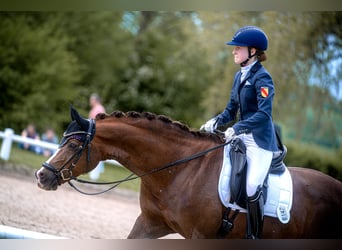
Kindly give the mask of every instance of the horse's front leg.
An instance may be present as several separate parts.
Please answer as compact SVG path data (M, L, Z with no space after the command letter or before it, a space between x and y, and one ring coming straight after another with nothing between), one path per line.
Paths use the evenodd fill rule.
M130 233L127 238L130 239L141 239L145 238L154 239L159 238L174 232L168 227L163 223L162 223L156 218L150 218L142 213L143 214L140 214L135 223Z

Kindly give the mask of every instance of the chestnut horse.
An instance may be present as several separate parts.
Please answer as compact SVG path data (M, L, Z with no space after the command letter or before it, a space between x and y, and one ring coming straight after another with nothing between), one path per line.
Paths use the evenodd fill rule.
M72 178L91 171L99 161L109 159L117 160L136 175L141 176L140 199L141 212L127 238L157 238L173 233L178 233L186 238L215 238L222 222L222 216L226 209L222 204L218 195L218 183L223 157L223 148L219 148L197 158L160 171L152 171L165 165L217 146L224 143L223 139L216 135L191 130L181 123L172 121L164 116L159 116L149 113L127 112L129 113L115 112L111 115L101 114L97 116L96 121L82 118L72 107L71 112L72 120L65 133L59 149L36 173L37 182L39 187L45 190L56 190L58 186L68 181ZM342 183L335 179L315 170L291 167L289 170L292 177L294 194L290 222L284 225L276 218L265 216L264 223L263 238L342 238ZM246 225L245 214L241 213L236 217L234 229L225 237L230 238L244 238Z

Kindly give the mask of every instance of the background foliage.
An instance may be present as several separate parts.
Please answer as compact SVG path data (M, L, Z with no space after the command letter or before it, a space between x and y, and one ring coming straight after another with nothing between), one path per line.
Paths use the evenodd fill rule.
M52 126L60 135L69 122L68 105L73 104L86 116L88 112L88 96L94 92L99 93L108 113L117 110L149 111L167 115L197 128L208 119L222 111L228 99L234 73L240 68L233 63L231 48L224 45L239 27L246 25L256 25L262 27L269 36L268 60L264 64L274 79L276 90L273 113L275 121L281 125L284 141L289 144L288 164L308 167L329 161L330 167L322 166L323 170L337 177L341 170L342 151L341 147L342 135L341 89L342 63L342 12L277 12L273 11L259 12L216 12L212 11L198 12L128 12L98 11L94 12L0 12L0 118L0 131L9 126L19 133L29 123L34 123L40 132ZM295 156L299 151L302 160ZM313 161L312 154L319 155Z

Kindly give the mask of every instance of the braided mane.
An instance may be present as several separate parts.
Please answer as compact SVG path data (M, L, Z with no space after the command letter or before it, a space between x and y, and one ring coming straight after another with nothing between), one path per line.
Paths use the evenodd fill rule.
M193 130L183 123L179 122L180 121L175 121L164 115L157 115L153 113L149 112L141 112L131 111L124 113L126 112L119 111L115 111L110 114L107 114L101 113L96 116L96 120L100 120L105 119L110 117L121 118L125 117L135 119L146 119L151 121L156 120L160 121L171 126L181 130L194 136L201 138L210 138L220 143L224 142L224 140L219 136L218 135L200 131Z

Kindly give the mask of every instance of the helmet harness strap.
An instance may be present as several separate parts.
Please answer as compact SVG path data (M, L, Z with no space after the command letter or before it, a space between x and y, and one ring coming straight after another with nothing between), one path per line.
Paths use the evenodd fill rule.
M251 56L251 51L252 47L248 46L248 58L246 60L241 63L240 64L241 68L242 67L246 66L249 60L257 54L257 52L252 55Z

